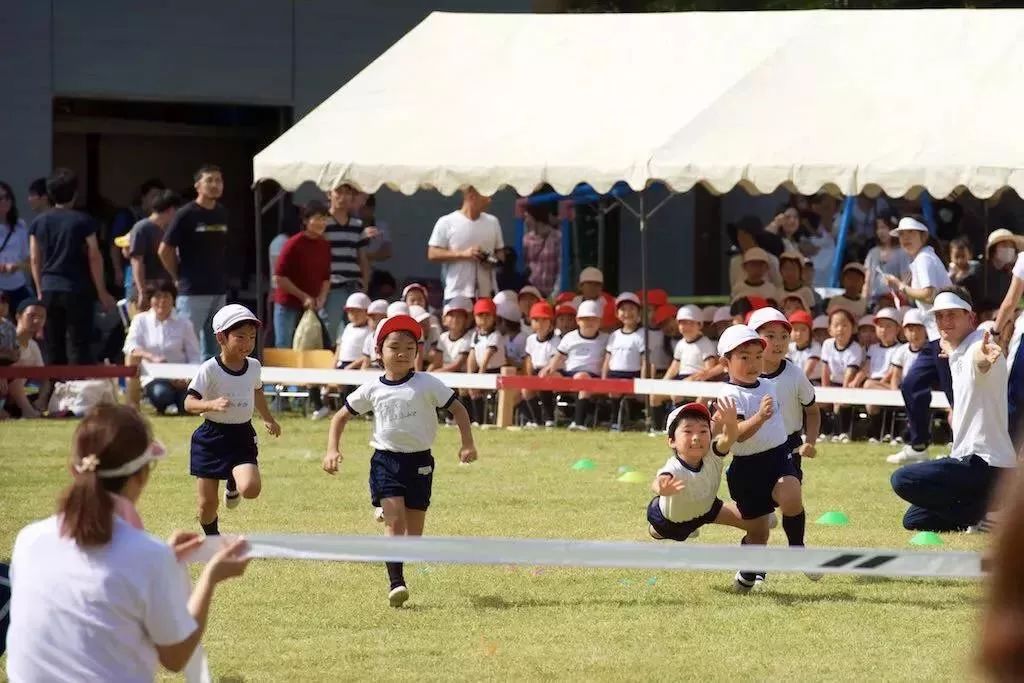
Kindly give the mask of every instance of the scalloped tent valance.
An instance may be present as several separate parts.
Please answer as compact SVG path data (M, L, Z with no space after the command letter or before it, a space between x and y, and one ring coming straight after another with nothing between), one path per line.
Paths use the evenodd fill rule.
M752 192L770 192L782 185L807 194L826 188L848 194L884 192L891 196L914 195L925 189L940 197L962 188L983 199L1009 187L1024 195L1024 137L1018 132L1024 117L1024 10L926 10L554 15L433 14L253 159L255 179L274 179L288 190L310 180L327 189L345 181L371 192L384 185L408 194L429 187L448 195L470 184L486 194L508 186L525 195L545 181L564 194L583 181L602 193L622 179L636 190L659 181L680 192L700 183L719 193L739 185Z

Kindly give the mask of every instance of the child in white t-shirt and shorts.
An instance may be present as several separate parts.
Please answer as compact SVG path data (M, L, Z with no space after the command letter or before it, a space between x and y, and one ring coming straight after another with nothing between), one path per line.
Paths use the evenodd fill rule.
M610 333L602 366L602 379L635 379L643 376L646 354L645 341L643 331L639 328L641 312L639 297L630 292L619 294L616 300L616 314L622 326ZM630 420L628 402L623 406L623 396L615 393L608 395L612 402L612 431L621 431ZM620 415L624 417L623 423L619 419Z
M527 337L523 365L525 375L538 375L551 361L557 355L560 339L554 328L554 310L550 303L539 301L532 305L529 311L530 322L533 333ZM542 424L549 428L555 426L554 415L555 404L553 391L536 392L524 389L522 393L522 404L527 414L526 428L535 428Z
M599 378L607 344L608 335L600 331L601 319L601 308L597 301L582 301L578 307L576 320L579 328L562 336L556 354L546 368L540 372L540 376L549 376L559 373L563 376L578 379ZM586 423L591 413L592 404L591 399L592 392L580 391L577 395L574 420L569 426L569 431L587 431Z

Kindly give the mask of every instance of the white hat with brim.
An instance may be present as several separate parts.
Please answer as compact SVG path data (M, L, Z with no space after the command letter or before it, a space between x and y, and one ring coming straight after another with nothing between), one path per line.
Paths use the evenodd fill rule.
M388 307L388 302L384 299L378 299L371 302L367 309L367 314L373 314L386 315Z
M217 311L212 320L212 327L215 334L223 332L242 322L251 322L258 327L262 326L260 320L245 306L238 304L228 304Z
M602 271L595 267L591 266L583 269L580 273L578 281L581 284L588 282L603 284L604 280Z
M875 317L871 315L865 315L859 318L858 323L857 322L858 327L865 327L867 326L874 327L875 321Z
M1018 250L1024 249L1024 236L1017 235L1004 228L1000 228L995 230L988 235L986 245L986 250L990 249L997 244L1004 242L1010 242Z
M580 302L576 315L577 318L601 318L601 308L598 302L591 300Z
M361 292L356 292L347 297L344 309L366 310L369 308L371 301L367 295Z
M902 326L917 325L924 326L925 324L923 312L919 308L914 308L909 310L903 315Z
M716 309L712 322L715 323L731 322L733 317L729 306L723 306Z
M756 310L752 313L746 325L756 331L762 327L771 323L778 323L784 326L788 330L792 330L792 325L786 316L780 311L771 307L767 307Z
M749 342L758 342L763 349L767 343L758 335L756 331L747 325L737 324L726 329L722 334L718 342L718 351L719 355L724 355Z
M418 305L413 305L409 307L409 315L418 322L423 322L430 319L431 315L426 309Z
M940 292L935 298L931 311L934 313L942 311L957 310L963 310L969 312L973 312L973 308L969 303L953 292Z
M874 316L874 321L885 320L889 320L898 324L900 324L900 319L899 312L894 308L888 306L877 311Z
M914 218L909 216L901 219L900 220L897 227L890 231L890 236L897 237L900 232L920 232L929 233L928 227Z
M637 306L641 306L640 299L635 293L629 292L622 292L616 298L616 307L624 303L631 303Z
M386 313L389 318L397 315L409 315L410 310L408 304L402 301L397 301L390 304L387 308Z
M444 307L443 314L446 315L453 311L462 311L468 314L472 311L472 301L466 297L453 297Z
M823 315L819 315L813 319L812 326L812 330L816 330L823 329L827 330L829 327L829 320L827 316Z
M680 322L686 321L697 322L703 322L704 316L703 311L694 305L685 305L678 310L676 316L676 320Z

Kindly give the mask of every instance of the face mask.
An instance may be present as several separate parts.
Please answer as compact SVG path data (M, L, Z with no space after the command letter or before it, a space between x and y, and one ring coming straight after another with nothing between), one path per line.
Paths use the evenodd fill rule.
M1000 267L1013 263L1017 255L1016 249L1011 246L999 246L995 251L995 259Z

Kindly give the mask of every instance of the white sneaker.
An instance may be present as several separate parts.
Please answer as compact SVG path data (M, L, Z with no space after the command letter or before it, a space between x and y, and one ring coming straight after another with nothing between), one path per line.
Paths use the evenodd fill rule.
M830 441L833 443L839 443L841 439L841 435L836 434L831 436Z
M401 585L395 588L390 590L388 597L389 605L394 608L402 607L409 597L409 592L407 586Z
M818 439L817 437L816 443L824 443L828 441L828 437L827 436L823 434L819 434Z
M852 441L849 434L842 434L839 438L839 442L842 444L848 444Z
M384 523L384 513L382 507L375 507L374 512L374 520L380 523Z
M737 592L742 593L748 593L759 583L756 577L754 581L749 581L743 577L741 572L737 572L734 577L734 587Z
M524 429L529 430L535 430L539 428L538 424L534 422L527 422L523 427Z
M178 406L173 404L165 408L164 415L169 416L178 416L179 412Z
M891 434L887 434L883 436L881 441L884 443L889 443L894 442L893 436Z
M805 576L810 580L814 582L818 582L823 578L823 574L817 573L805 572Z
M574 422L571 422L568 428L569 431L582 431L584 432L589 431L589 428L584 425L580 425Z
M886 458L886 462L890 464L902 465L912 463L923 462L929 459L927 450L923 450L919 451L913 448L911 445L907 444L898 452Z
M226 509L236 509L240 504L242 497L238 491L229 492L225 488L224 495L224 501Z
M547 420L549 421L545 421L544 426L546 428L553 428L557 425L556 424L553 420Z
M871 437L868 439L868 443L873 445L877 445L879 443L879 439L878 439L874 437Z
M323 406L311 414L311 420L316 421L321 420L330 415L330 410L327 406Z

